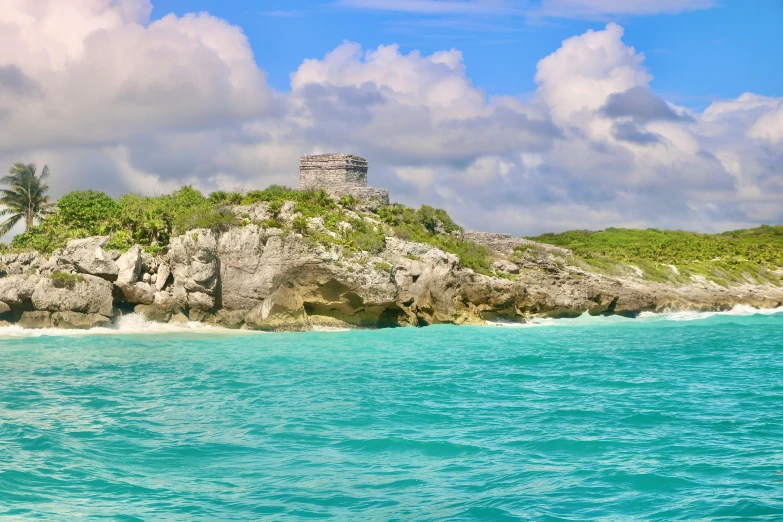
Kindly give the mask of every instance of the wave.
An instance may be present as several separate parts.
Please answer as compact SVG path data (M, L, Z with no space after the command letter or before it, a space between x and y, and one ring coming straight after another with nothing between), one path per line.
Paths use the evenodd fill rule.
M103 335L129 335L175 333L198 333L202 334L217 333L229 333L233 334L248 333L257 333L244 330L233 330L217 326L209 325L198 322L190 322L181 324L161 323L148 320L141 315L134 313L122 316L114 321L110 326L93 328L88 330L69 330L56 328L28 329L15 325L0 327L0 338L11 338L53 336L65 337L70 336Z
M587 324L615 324L620 323L629 324L642 322L677 321L694 321L707 319L711 317L746 317L759 315L764 316L783 314L783 307L765 309L752 307L747 305L737 305L733 309L725 311L710 311L706 312L692 311L663 312L659 313L653 312L643 312L636 318L629 318L616 315L608 316L591 316L586 312L576 318L533 318L524 323L517 323L497 321L485 321L488 326L511 328L525 328L549 326L573 326Z

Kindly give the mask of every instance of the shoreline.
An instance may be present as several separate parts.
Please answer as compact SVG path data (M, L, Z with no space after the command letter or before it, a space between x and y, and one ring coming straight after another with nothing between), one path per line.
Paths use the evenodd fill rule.
M130 314L119 318L106 327L98 327L90 329L40 328L27 328L17 325L0 326L0 341L4 340L43 337L66 337L156 335L248 336L275 333L339 333L355 331L383 331L397 328L349 328L317 326L309 330L281 332L269 332L247 329L234 329L194 321L183 324L160 323L148 320L139 314ZM487 321L483 324L446 324L430 325L436 327L467 327L513 329L618 325L647 324L668 321L677 323L704 320L713 317L737 317L770 316L783 314L783 306L772 308L757 308L745 305L738 305L730 310L722 311L694 311L690 310L663 312L646 312L636 317L610 316L593 316L586 312L575 318L534 317L523 323L516 323ZM412 327L401 327L406 330L418 328Z

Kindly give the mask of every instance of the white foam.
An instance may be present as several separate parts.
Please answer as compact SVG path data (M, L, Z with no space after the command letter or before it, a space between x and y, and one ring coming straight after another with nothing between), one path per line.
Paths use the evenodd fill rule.
M557 326L574 326L582 324L611 324L632 322L681 321L690 321L701 320L716 316L737 316L772 315L783 313L783 307L760 309L745 305L737 305L732 310L716 312L685 311L660 313L650 312L643 312L636 318L628 318L616 315L606 316L591 316L587 312L576 318L555 319L551 318L530 318L527 323L518 323L486 321L487 326L513 327L515 328L526 327Z
M68 330L55 328L33 329L26 329L16 325L0 327L0 338L9 338L55 336L65 337L70 336L103 335L128 335L174 333L229 333L233 334L246 333L256 333L245 330L232 330L217 326L208 325L198 322L190 322L181 324L161 323L148 320L142 316L136 313L123 316L107 327L100 327L87 330Z

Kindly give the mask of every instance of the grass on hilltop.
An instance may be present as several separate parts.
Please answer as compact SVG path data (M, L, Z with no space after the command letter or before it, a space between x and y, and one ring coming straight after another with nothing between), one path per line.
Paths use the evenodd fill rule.
M650 229L645 230L612 228L597 232L582 230L545 234L528 239L566 248L572 251L575 262L595 271L617 275L630 274L634 272L633 266L640 268L647 279L658 281L683 282L691 281L691 276L702 276L724 286L748 281L777 284L781 284L781 275L778 271L783 265L783 226L764 226L751 229L733 231L717 234L703 234L691 232Z

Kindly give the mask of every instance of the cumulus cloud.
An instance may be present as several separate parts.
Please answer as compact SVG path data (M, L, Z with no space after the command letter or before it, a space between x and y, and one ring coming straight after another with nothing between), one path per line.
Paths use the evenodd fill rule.
M7 156L29 150L46 151L54 155L69 147L76 149L92 148L97 156L119 145L130 147L139 139L155 134L193 133L235 126L268 114L273 94L266 84L264 75L256 65L248 42L241 30L207 14L189 15L180 18L170 15L149 24L150 5L147 0L72 0L66 3L55 0L3 0L0 12L0 142Z
M533 74L539 88L527 99L488 95L472 83L459 50L402 53L396 44L367 50L354 43L344 43L322 57L305 60L291 76L290 93L271 91L240 28L205 14L149 20L150 4L145 0L71 0L66 8L56 0L0 0L0 165L22 160L51 165L54 194L89 187L110 191L165 192L188 182L203 190L261 187L274 183L297 185L300 154L338 151L363 155L370 160L370 183L391 189L393 198L409 204L427 203L444 207L469 227L529 234L552 230L614 226L648 226L717 230L783 220L783 152L783 100L746 93L733 100L716 101L700 114L656 96L643 54L623 42L623 28L615 24L566 39L554 53L542 58Z

